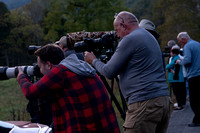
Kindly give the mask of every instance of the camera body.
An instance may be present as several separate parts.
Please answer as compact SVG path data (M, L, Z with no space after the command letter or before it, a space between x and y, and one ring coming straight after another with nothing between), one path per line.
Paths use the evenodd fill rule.
M76 42L74 45L74 50L77 52L82 52L87 51L91 52L92 51L96 56L100 58L104 58L103 61L106 58L111 58L112 54L113 54L116 47L117 41L117 37L116 37L114 32L109 34L109 33L104 35L100 38L95 39L89 38L84 39L84 41Z
M166 57L170 57L170 53L171 47L167 46L164 47L163 56ZM181 48L179 52L181 53L179 53L182 57L183 55L183 48Z
M18 74L18 67L0 67L0 80L6 80L10 78L16 78ZM35 66L21 66L22 71L29 76L33 76L42 77L42 75L40 71L40 67L39 69L38 65L33 65Z
M170 57L170 49L172 49L168 46L166 46L164 47L163 56L166 57Z

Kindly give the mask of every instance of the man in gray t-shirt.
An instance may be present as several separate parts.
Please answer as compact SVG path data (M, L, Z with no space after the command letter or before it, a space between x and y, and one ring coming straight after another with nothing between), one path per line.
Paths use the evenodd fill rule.
M119 75L119 82L122 93L126 100L128 104L128 110L126 114L126 119L124 125L124 132L155 132L162 133L166 132L168 124L170 113L170 101L167 82L166 81L165 73L163 69L162 54L158 43L154 37L146 30L142 28L139 28L137 19L131 12L121 11L115 18L114 23L114 27L117 34L121 39L115 52L109 61L105 64L97 59L94 54L89 52L85 52L85 61L93 65L97 70L100 73L106 77L111 79Z

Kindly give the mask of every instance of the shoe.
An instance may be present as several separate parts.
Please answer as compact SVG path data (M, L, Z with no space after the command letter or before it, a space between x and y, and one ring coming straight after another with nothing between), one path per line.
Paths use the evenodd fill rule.
M200 126L200 123L192 123L187 125L190 127L196 127Z
M178 103L174 103L174 107L178 107Z
M176 107L175 106L174 111L183 111L184 109L183 105L182 107Z

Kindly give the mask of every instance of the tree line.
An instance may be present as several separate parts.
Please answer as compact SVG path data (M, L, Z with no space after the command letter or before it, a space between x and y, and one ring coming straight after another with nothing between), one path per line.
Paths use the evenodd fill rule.
M124 10L134 13L138 18L140 20L144 18L149 19L154 22L157 27L157 31L160 35L160 45L162 49L166 45L167 41L172 39L176 40L176 35L181 31L187 31L193 39L199 40L200 30L200 24L198 20L200 20L200 0L184 0L180 1L172 0L134 0L136 1L128 0L78 0L74 1L68 0L31 0L31 2L20 8L10 11L4 3L0 2L0 66L30 65L35 61L36 61L34 56L28 54L27 49L29 45L44 45L48 43L52 43L58 40L62 36L72 32L83 31L83 30L91 32L98 31L108 31L113 30L113 26L114 14Z

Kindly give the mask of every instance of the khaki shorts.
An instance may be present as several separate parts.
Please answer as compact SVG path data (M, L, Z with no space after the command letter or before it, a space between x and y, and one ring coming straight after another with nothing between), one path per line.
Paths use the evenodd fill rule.
M128 109L126 113L126 117L125 122L123 125L124 129L124 133L165 133L167 130L168 125L171 112L171 102L172 104L170 97L166 96L161 96L163 97L159 97L145 101L134 103L128 106Z

